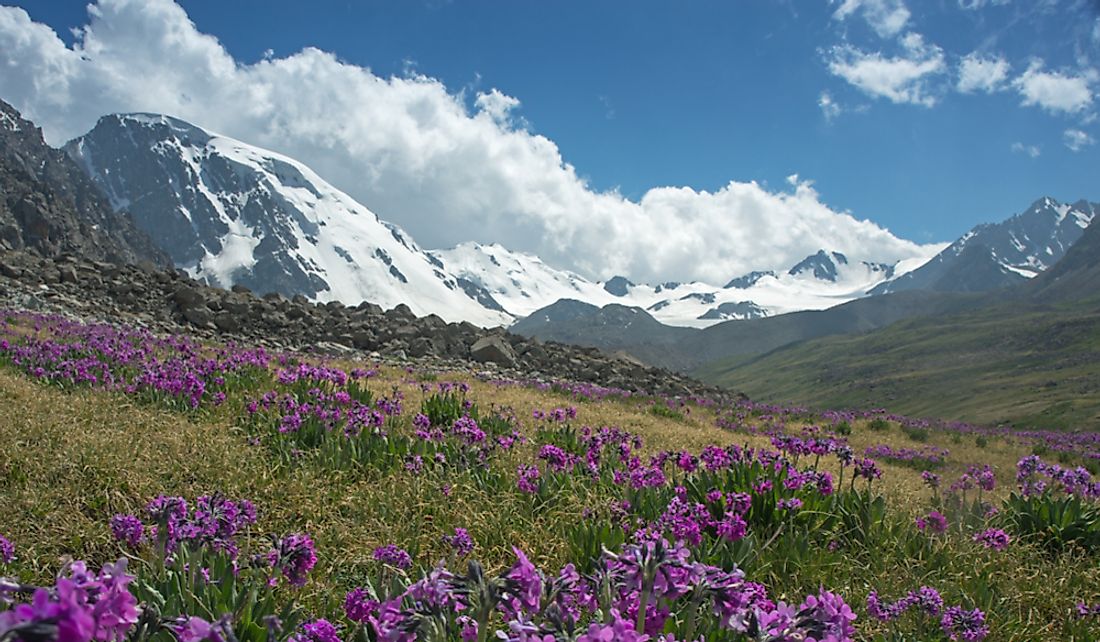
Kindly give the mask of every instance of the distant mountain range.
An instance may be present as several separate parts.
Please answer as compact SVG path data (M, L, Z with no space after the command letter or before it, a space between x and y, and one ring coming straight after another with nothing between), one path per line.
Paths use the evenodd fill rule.
M965 293L982 293L1025 282L1057 262L1078 239L1100 209L1100 205L1083 201L1068 206L1049 198L1042 198L1022 213L1001 224L977 226L922 267L899 275L887 265L863 263L855 267L843 254L821 251L791 268L787 278L841 283L852 272L885 276L867 297L839 300L840 304L823 310L804 310L787 314L717 324L691 332L637 318L615 331L607 326L607 317L596 307L563 319L549 313L556 305L535 311L511 329L526 336L626 352L654 364L687 371L714 361L761 354L790 343L830 335L869 331L905 319L949 313L961 309L974 299ZM754 272L729 283L729 288L753 288L779 279L773 272Z
M867 333L848 333L791 342L760 353L737 355L711 361L693 373L706 381L732 387L764 401L790 401L820 407L880 407L916 416L946 417L990 424L1006 423L1047 428L1100 429L1100 224L1094 220L1062 259L1030 280L987 294L923 293L937 309ZM852 306L919 293L915 291L886 295L848 304Z

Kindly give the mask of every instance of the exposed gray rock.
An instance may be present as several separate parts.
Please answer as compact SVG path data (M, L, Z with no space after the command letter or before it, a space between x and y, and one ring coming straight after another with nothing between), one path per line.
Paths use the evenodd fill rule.
M470 346L470 356L476 361L484 363L489 362L508 367L514 366L516 362L516 355L511 345L501 335L490 335L479 339Z

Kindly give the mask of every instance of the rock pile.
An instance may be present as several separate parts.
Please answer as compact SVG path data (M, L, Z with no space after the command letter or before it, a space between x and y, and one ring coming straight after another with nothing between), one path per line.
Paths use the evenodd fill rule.
M497 329L487 330L468 323L449 323L437 316L416 317L406 305L387 310L367 302L349 307L336 302L315 305L300 295L290 299L276 293L257 296L241 286L226 290L207 286L176 270L92 261L67 254L48 259L28 252L0 251L0 306L12 309L27 309L66 313L86 319L137 326L164 333L188 333L198 337L262 345L275 349L310 349L333 354L359 354L429 363L444 369L488 369L503 378L574 381L670 396L730 397L732 392L716 389L679 374L587 348L529 339Z

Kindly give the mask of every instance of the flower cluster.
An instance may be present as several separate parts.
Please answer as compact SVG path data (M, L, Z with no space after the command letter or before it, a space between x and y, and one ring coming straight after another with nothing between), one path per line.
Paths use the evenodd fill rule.
M65 642L89 642L93 640L123 640L137 622L141 613L136 599L127 587L135 578L127 573L127 559L120 559L117 563L104 565L98 573L92 573L82 561L71 562L61 573L52 588L36 588L29 604L18 604L6 611L0 612L0 639L28 640L49 639Z
M256 509L249 500L230 500L219 494L197 497L193 506L183 497L160 496L148 503L145 512L151 523L147 525L135 515L119 514L111 518L110 527L116 539L132 548L136 548L148 540L154 541L166 555L170 555L183 542L193 549L209 547L236 557L238 550L237 535L256 522Z
M994 528L989 528L974 535L973 540L988 548L998 551L1002 551L1007 548L1011 541L1010 535L1002 529Z

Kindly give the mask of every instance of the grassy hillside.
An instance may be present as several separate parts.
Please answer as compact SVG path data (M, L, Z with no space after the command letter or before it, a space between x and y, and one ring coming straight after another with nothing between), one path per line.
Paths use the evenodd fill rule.
M961 314L904 321L871 333L823 338L790 345L758 357L712 363L695 373L704 380L738 389L755 398L808 404L817 407L882 407L899 413L993 424L1002 422L1052 428L1100 429L1100 307L1081 303L1019 309L1005 306L989 307Z
M1048 529L1012 497L1019 458L1040 451L1048 462L1099 470L1100 442L1083 436L938 429L874 414L821 414L749 403L721 407L702 399L685 404L586 385L490 381L467 371L441 371L424 365L347 362L213 345L20 314L5 314L0 330L0 536L15 543L14 561L0 548L0 574L27 584L52 584L64 554L86 560L92 570L125 554L144 618L138 627L111 623L128 642L200 640L178 632L184 615L231 628L240 642L278 642L373 641L387 639L451 642L479 621L478 632L462 639L497 639L495 632L537 626L540 641L640 640L629 629L665 630L679 640L745 641L740 629L766 619L789 640L834 629L836 640L943 640L969 632L972 640L1092 640L1100 618L1076 616L1078 604L1100 603L1100 486L1077 478L1063 490L1059 469L1044 465L1031 476L1053 476L1039 502L1080 501L1079 529ZM200 497L253 501L255 524L228 510L212 521L188 512ZM917 592L942 598L890 622L875 616L882 605ZM851 605L854 624L809 600L807 595ZM160 495L186 498L184 514L167 508ZM268 635L263 615L274 611L284 624ZM676 555L629 542L657 542L663 537ZM204 536L233 523L241 529L223 539ZM806 607L793 621L774 602ZM939 489L926 486L925 469L943 478ZM947 516L943 532L935 524L931 511ZM113 592L109 610L126 601Z

